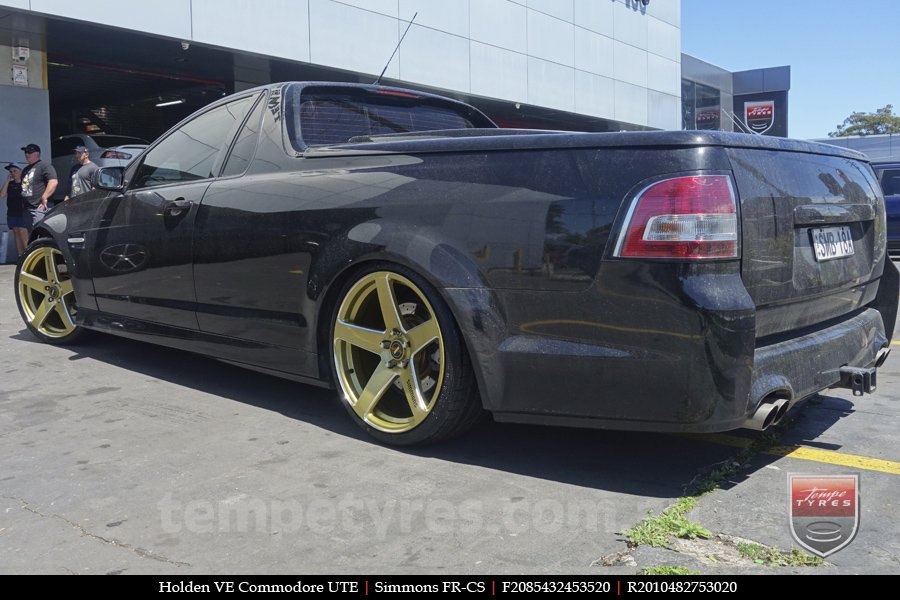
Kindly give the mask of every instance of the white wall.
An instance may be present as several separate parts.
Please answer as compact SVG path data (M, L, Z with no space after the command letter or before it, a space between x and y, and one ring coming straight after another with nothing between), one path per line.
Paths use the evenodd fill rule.
M0 0L8 6L227 48L378 75L414 12L418 12L415 23L387 72L387 77L440 88L663 128L680 129L680 0L652 0L647 7L631 0L160 0L149 3L115 0Z
M12 79L12 50L10 46L0 44L0 106L3 110L0 116L0 168L12 161L24 162L24 155L20 148L29 143L36 143L41 146L46 157L49 157L49 143L50 137L48 117L49 111L49 95L44 83L44 53L38 50L31 49L29 58L25 64L28 70L28 87L14 85ZM0 182L5 179L7 171L0 171ZM0 201L0 211L5 205L4 201Z
M0 105L3 109L3 115L0 115L0 168L13 161L22 163L26 160L20 148L29 143L36 143L43 149L42 157L50 159L49 103L49 95L47 90L33 87L20 87L8 85L0 85ZM5 236L6 246L0 248L0 264L16 262L16 250L11 235ZM6 203L5 199L0 199L0 245L4 242L3 232L7 231L5 213ZM6 178L9 173L3 169L0 173L0 185ZM7 47L0 45L0 50L9 51Z

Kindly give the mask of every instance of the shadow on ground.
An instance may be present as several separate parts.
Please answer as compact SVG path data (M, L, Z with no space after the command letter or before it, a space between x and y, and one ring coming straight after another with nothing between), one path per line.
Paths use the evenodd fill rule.
M669 498L681 496L692 481L739 453L738 448L696 438L676 435L504 424L487 421L467 435L435 446L423 448L388 450L414 456L470 465L573 485L641 496ZM337 401L334 391L250 371L191 353L102 334L94 334L82 343L68 348L70 361L92 359L181 386L278 413L363 443L377 444L355 425ZM824 429L852 412L852 403L829 397L829 402L841 410L817 411L816 421L805 421L803 431L792 437L814 441L817 429ZM755 469L744 470L722 487L733 487L779 457L762 455L754 461ZM10 337L18 342L39 343L26 329ZM740 431L736 435L755 439L756 432Z

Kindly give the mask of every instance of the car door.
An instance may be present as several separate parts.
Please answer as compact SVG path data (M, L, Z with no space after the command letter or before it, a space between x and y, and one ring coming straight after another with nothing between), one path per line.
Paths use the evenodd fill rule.
M193 226L198 206L218 169L226 150L256 97L257 93L239 98L191 117L150 148L142 157L139 164L128 171L125 191L110 198L101 211L98 230L92 240L91 270L98 307L101 312L171 326L197 330L192 265Z
M194 253L194 273L197 298L197 316L201 331L233 340L216 348L222 357L263 366L268 369L314 377L318 375L317 356L310 350L315 329L308 322L315 306L305 293L313 240L309 239L309 214L296 210L298 173L285 169L288 159L283 147L280 116L275 102L262 98L251 112L223 166L221 176L213 182L202 201L195 224Z

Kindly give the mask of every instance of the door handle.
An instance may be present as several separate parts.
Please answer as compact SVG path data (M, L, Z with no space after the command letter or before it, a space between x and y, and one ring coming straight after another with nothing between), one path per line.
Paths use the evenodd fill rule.
M184 211L190 209L193 203L189 200L184 199L182 196L174 200L165 205L164 214L172 216L178 216Z

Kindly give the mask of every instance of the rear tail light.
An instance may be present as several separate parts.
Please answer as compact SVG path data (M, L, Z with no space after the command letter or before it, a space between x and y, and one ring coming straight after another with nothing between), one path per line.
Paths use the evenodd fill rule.
M642 191L633 201L616 246L615 256L637 258L704 259L733 258L738 257L736 200L730 178L726 175L699 175L668 179L653 184Z
M133 157L132 155L124 152L118 151L108 150L103 152L100 158L105 159L114 159L127 160Z

